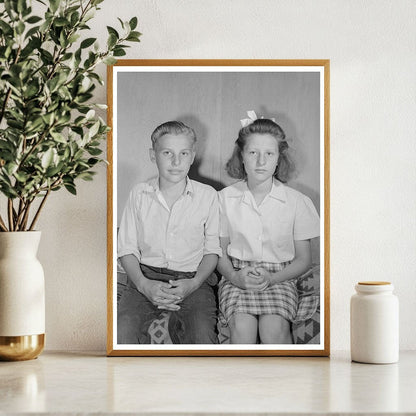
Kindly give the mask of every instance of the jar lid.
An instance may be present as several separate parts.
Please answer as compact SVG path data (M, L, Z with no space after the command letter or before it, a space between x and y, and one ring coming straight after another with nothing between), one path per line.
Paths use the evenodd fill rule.
M364 281L362 282L358 282L355 286L356 291L360 293L370 294L374 294L384 292L391 292L394 290L394 286L390 282L382 281Z
M390 285L391 283L392 282L382 281L362 281L357 283L360 285L372 286L375 285Z

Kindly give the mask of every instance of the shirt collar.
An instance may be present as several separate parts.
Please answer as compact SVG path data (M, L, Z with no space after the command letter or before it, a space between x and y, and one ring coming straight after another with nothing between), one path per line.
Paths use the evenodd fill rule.
M228 195L231 197L240 197L242 202L250 203L248 202L252 200L246 181L241 181L232 185L232 192ZM286 190L284 184L277 180L278 179L273 178L272 188L269 194L268 194L271 198L276 199L282 202L287 202L287 197Z
M274 178L273 179L273 183L271 191L269 194L270 197L278 200L282 202L286 202L287 200L287 196L286 192L285 185L278 180Z
M188 176L186 178L186 185L184 190L183 195L188 195L193 196L194 192L194 188L191 180L190 180ZM154 192L160 192L159 182L159 178L158 176L156 177L151 179L148 183L150 187L150 190Z

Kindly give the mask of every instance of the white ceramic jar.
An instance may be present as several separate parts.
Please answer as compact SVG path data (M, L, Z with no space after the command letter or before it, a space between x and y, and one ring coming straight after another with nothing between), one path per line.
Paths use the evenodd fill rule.
M399 310L398 299L393 293L394 286L389 282L359 282L355 287L357 293L351 297L350 311L351 337L351 360L364 363L385 364L398 362L399 356Z

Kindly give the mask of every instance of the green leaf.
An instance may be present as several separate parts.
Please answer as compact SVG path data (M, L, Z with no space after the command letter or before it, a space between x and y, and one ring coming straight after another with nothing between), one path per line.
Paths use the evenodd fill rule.
M136 32L132 31L126 39L127 41L134 42L140 42L139 36L140 38L141 34L140 32Z
M36 95L38 91L38 87L37 84L28 84L24 92L24 96L27 98L30 98Z
M14 19L16 12L16 8L15 10L16 3L15 1L5 0L4 5L7 13L10 18L10 19L14 20Z
M100 127L100 123L98 120L90 129L88 133L89 138L91 138L95 136L98 132Z
M6 23L6 22L1 19L0 20L0 26L1 32L2 30L5 35L9 35L12 34L13 30L11 26Z
M117 63L117 59L116 59L112 57L108 57L103 60L103 62L104 64L109 65L113 65Z
M50 167L46 170L45 175L45 176L51 178L49 177L54 177L58 173L60 172L62 167L62 163L60 163L59 166L54 167Z
M14 174L17 170L18 166L17 163L13 162L9 162L9 163L5 165L5 169L8 175L10 176Z
M36 37L32 37L27 44L23 49L21 53L20 58L22 61L28 61L33 55L35 50L40 48L41 47L41 43L40 39ZM28 38L27 34L26 34L25 38ZM29 30L27 33L31 31Z
M52 124L54 120L55 116L54 112L50 112L52 113L48 113L42 116L41 116L46 125L52 125Z
M84 103L90 99L92 98L92 94L79 94L75 101L76 103L80 104Z
M130 29L133 30L137 27L138 21L137 17L133 17L129 22Z
M83 40L80 45L81 49L84 49L89 47L98 39L94 38L88 38L84 40Z
M76 34L71 35L68 40L69 44L71 44L77 41L80 37L80 35L75 33Z
M7 122L8 126L11 127L15 128L19 130L23 129L23 122L18 121L11 119L10 118Z
M38 23L38 22L42 20L42 18L38 16L30 16L26 21L27 23L32 24Z
M54 140L59 143L63 143L66 144L67 142L66 138L60 133L55 131L51 131L50 133Z
M24 183L26 182L29 176L22 172L16 172L15 171L14 176L19 182Z
M61 86L58 91L58 93L61 98L65 100L71 100L72 98L72 96L69 90L66 86Z
M57 17L54 21L53 20L54 26L59 27L70 25L70 22L65 18L61 17Z
M83 19L83 21L84 23L88 21L94 17L95 13L95 9L93 8L86 13ZM89 29L90 28L86 25L81 25L80 28L85 28Z
M1 192L5 194L6 197L10 198L14 198L18 196L17 192L11 186L4 183L0 185L0 188Z
M23 22L21 21L19 21L16 26L16 33L19 35L23 34L25 29L25 26Z
M52 13L55 13L56 12L59 6L60 0L50 0L49 2L50 6L50 11L51 9Z
M49 167L53 160L54 156L54 150L53 148L49 148L43 155L41 160L41 164L42 168L46 169Z
M116 47L113 52L113 55L118 57L121 56L125 56L126 54L126 52L121 48Z
M25 0L17 0L17 9L18 13L22 13L26 8L27 10L27 5Z
M81 171L83 172L89 169L90 167L87 162L86 162L83 160L79 160L78 162L78 166L76 168L77 171L81 172Z
M50 80L47 84L51 92L53 93L57 88L59 80L59 76L56 76Z
M24 10L22 11L22 15L24 18L29 15L31 15L32 11L32 8L30 7L25 6Z
M84 149L80 148L81 149L78 149L75 153L73 157L75 161L76 160L81 159L81 157L82 157L84 153Z
M2 153L1 151L2 157L0 158L3 158L4 157L3 152L3 150L13 151L15 147L9 142L4 140L0 140L0 149L2 149Z
M77 23L79 20L80 16L78 12L76 11L72 13L70 19L72 28L73 27L77 24Z
M59 42L61 47L64 48L68 45L68 41L65 35L65 31L64 33L63 29L60 33L59 38Z
M27 123L26 125L25 132L29 134L34 132L36 131L40 131L43 127L44 123L42 118L40 117L36 117L32 122L32 120Z
M53 62L53 58L52 54L48 51L44 49L41 49L40 51L42 60L46 65L54 63Z
M68 147L66 147L63 155L63 159L65 160L69 158L70 156L70 148Z
M111 32L109 36L107 41L108 49L112 50L111 49L117 44L118 39L119 38L112 33Z
M91 181L93 180L93 176L95 173L96 172L91 172L85 171L87 172L83 172L78 175L78 178L82 179L86 181Z
M92 109L88 111L85 117L88 120L92 119L93 117L94 119L95 114L95 110Z
M65 183L64 185L67 190L72 194L75 195L77 194L75 186L71 184Z
M102 152L102 150L98 148L89 148L88 151L92 156L97 156L101 154Z
M119 17L117 18L120 23L122 28L125 29L125 22L123 22Z
M88 163L90 167L92 167L97 164L100 160L101 159L93 158L89 158L87 162Z
M112 34L116 37L117 41L120 37L117 31L113 28L109 26L107 26L107 30L110 36Z

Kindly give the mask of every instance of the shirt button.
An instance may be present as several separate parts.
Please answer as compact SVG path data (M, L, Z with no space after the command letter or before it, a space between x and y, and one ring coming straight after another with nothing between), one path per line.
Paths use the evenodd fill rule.
M174 236L175 233L174 232L170 232L170 236Z
M262 236L258 236L258 240L261 241L262 240Z

